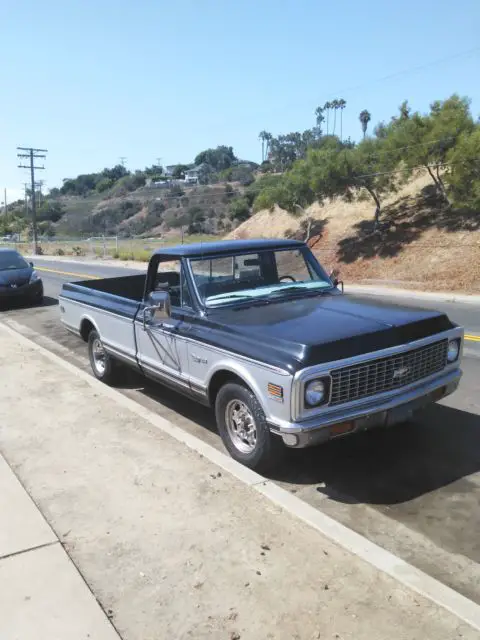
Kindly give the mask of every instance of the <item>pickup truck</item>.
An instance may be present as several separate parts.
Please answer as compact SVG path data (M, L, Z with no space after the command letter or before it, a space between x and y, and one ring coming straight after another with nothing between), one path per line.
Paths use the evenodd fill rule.
M65 327L87 341L92 371L97 378L111 385L119 378L124 364L214 409L218 430L230 455L248 467L264 471L276 464L286 447L306 447L375 427L386 427L409 420L415 412L453 392L459 384L464 330L451 321L444 313L371 301L344 294L336 279L332 280L305 243L292 240L237 240L163 248L153 253L146 275L142 274L63 284L60 300L61 319Z

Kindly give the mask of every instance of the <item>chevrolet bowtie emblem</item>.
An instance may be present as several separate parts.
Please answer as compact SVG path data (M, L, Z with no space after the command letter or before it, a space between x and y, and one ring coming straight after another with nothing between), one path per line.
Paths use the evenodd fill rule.
M410 368L405 366L398 369L394 370L393 375L393 379L396 380L400 379L404 377L408 374Z

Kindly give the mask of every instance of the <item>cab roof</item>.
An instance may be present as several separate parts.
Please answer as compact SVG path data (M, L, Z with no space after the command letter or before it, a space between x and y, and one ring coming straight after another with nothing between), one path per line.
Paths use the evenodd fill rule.
M155 251L153 255L159 256L184 257L198 257L216 255L222 255L250 251L270 250L290 248L300 248L305 246L305 243L296 240L276 239L259 239L255 240L230 240L213 242L186 244L163 248Z

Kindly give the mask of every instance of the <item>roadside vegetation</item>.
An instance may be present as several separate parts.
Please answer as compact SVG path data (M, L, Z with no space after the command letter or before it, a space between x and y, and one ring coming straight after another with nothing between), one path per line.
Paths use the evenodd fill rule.
M343 116L348 103L340 98L315 108L312 128L275 136L264 130L259 135L261 164L239 159L231 146L223 145L199 152L192 163L181 163L169 168L155 165L131 172L121 165L65 180L60 188L51 189L47 196L37 193L37 216L42 249L46 252L64 251L54 239L117 236L120 241L136 238L135 249L117 249L119 257L142 256L144 238L157 238L156 242L186 241L204 235L211 237L237 237L281 235L306 239L354 278L380 277L379 270L387 267L387 262L373 268L376 258L400 261L406 248L419 242L431 228L449 236L448 240L442 235L442 248L453 242L452 256L458 246L468 245L475 254L468 258L472 272L479 261L475 232L480 230L480 122L471 114L469 99L453 95L443 101L434 101L426 114L414 110L405 100L388 122L373 124L371 112L364 108L358 115L358 142L343 136ZM0 236L19 236L24 240L31 240L31 214L23 199L9 205L7 213L0 216ZM93 244L77 242L78 252ZM468 287L472 277L462 277L463 286ZM195 174L192 184L184 179ZM458 277L458 259L453 266ZM388 273L399 272L399 264ZM64 250L72 251L71 243Z

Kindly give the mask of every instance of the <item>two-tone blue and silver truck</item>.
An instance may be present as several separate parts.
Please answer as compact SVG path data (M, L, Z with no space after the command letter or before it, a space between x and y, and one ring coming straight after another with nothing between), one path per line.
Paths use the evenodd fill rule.
M361 299L343 293L304 243L291 240L240 240L170 247L153 252L146 274L64 284L59 300L63 325L87 341L93 374L108 384L116 382L124 364L178 391L214 408L218 430L231 456L251 468L264 470L276 463L285 447L306 447L367 429L405 422L418 410L452 393L459 384L464 331L443 313Z

